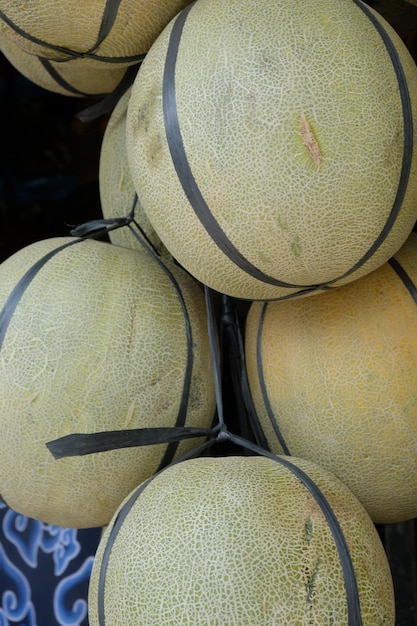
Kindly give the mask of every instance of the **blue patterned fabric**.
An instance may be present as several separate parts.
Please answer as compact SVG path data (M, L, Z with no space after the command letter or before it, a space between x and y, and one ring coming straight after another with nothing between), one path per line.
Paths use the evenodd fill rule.
M0 626L88 626L87 607L88 583L94 556L101 533L101 529L70 529L40 522L15 512L0 501Z

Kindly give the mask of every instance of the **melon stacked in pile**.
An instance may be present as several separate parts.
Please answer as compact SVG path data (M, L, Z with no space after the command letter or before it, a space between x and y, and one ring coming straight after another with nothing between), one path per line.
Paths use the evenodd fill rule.
M17 70L35 83L48 90L66 95L82 97L106 94L115 89L131 66L136 66L143 58L160 31L176 13L188 4L187 0L101 0L86 0L81 3L77 0L62 2L54 0L40 3L34 0L22 4L13 0L5 0L0 7L0 49Z
M360 0L209 0L131 3L89 1L83 9L47 1L35 20L35 6L3 2L0 32L8 48L59 64L87 61L90 68L145 58L112 112L103 140L100 165L100 191L104 217L99 226L107 229L111 244L93 240L88 224L74 237L41 241L17 253L0 266L0 421L1 427L0 494L14 509L42 520L76 527L106 525L91 577L89 615L92 626L338 624L394 625L394 597L389 567L375 525L417 518L417 340L417 236L412 232L417 220L417 70L412 56L387 22ZM246 306L245 337L240 343L240 385L233 388L235 407L245 405L250 437L231 432L223 404L221 366L228 357L215 333L216 302ZM239 444L243 454L210 455L212 442Z

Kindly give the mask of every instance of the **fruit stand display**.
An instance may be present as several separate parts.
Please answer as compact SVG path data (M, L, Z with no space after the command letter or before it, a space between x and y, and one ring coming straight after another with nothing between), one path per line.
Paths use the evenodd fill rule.
M417 457L416 314L417 292L417 5L411 0L216 0L137 2L126 0L57 3L0 1L0 105L3 123L0 186L0 622L1 626L282 625L417 626Z

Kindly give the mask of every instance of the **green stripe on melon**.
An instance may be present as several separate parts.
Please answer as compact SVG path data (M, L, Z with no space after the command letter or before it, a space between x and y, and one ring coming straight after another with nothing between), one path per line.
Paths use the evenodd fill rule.
M230 457L198 458L171 466L133 492L115 514L103 536L96 555L89 587L89 619L91 626L136 626L140 624L164 626L270 626L333 625L393 626L395 619L391 576L384 550L374 526L363 508L349 490L331 474L313 463L298 459L290 459L294 466L306 474L329 504L344 537L355 575L348 592L342 569L347 555L340 556L330 527L317 500L294 473L275 460L259 457ZM348 613L347 600L358 589L359 614Z
M163 461L167 446L163 444L125 449L55 460L46 444L65 435L150 427L178 425L179 411L186 387L189 383L184 413L180 417L185 426L210 427L215 409L214 389L206 324L204 296L199 285L179 268L158 263L144 251L128 249L97 241L55 238L33 244L19 251L0 266L0 294L2 343L0 354L0 494L13 510L45 522L71 527L92 527L107 524L116 508L134 486L154 473ZM22 277L46 254L53 254L31 278L17 299L11 300L9 296ZM174 456L196 446L195 439L173 447ZM72 245L55 252L61 244L76 241Z
M243 299L277 299L351 281L378 267L394 254L408 236L417 218L417 171L413 138L417 129L417 71L413 59L400 38L383 19L357 0L278 1L198 0L171 21L151 47L137 75L128 107L127 146L132 176L146 214L168 250L194 277L218 291Z

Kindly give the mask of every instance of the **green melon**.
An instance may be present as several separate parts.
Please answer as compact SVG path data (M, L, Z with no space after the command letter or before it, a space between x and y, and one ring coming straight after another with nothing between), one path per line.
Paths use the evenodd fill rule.
M87 455L55 459L45 444L70 434L177 425L181 402L185 401L180 420L187 426L210 427L215 409L214 388L206 324L204 295L199 285L179 268L159 265L146 251L128 249L88 239L60 249L76 238L54 238L35 243L21 250L0 265L1 346L0 355L0 494L11 508L32 518L67 527L89 527L105 525L125 496L141 481L152 475L165 460L166 444L119 449ZM33 272L14 309L15 296L10 294L26 271ZM168 450L175 456L196 445L194 439Z
M45 0L41 3L37 0L27 0L23 3L12 0L4 0L1 5L0 16L0 31L28 53L53 60L68 61L83 57L90 66L103 67L109 64L125 67L141 60L157 36L173 16L188 4L189 0L114 0L110 2L106 0L85 0L81 3L77 0Z
M270 448L277 453L285 452L314 461L334 472L350 487L376 523L394 523L417 517L417 235L413 233L395 257L375 271L350 284L317 297L276 303L252 303L248 314L246 328L246 360L249 383L258 417Z
M135 626L139 625L178 626L290 626L362 624L366 626L393 626L395 621L392 581L385 553L375 528L366 512L349 490L331 474L313 463L291 458L292 467L306 475L314 486L310 492L297 474L281 463L266 457L230 457L198 458L171 466L134 491L117 512L103 535L95 558L89 589L89 621L91 626ZM346 554L342 557L332 530L335 517L353 568L353 576L348 576ZM327 501L333 519L327 521L317 499L317 488ZM347 609L348 600L360 605L357 615Z
M115 66L107 66L103 68L90 67L86 64L84 59L77 59L70 63L59 63L51 61L46 61L24 51L10 39L3 35L0 39L0 50L15 69L35 84L49 91L69 96L80 97L102 95L112 92L124 76L126 69Z
M133 181L149 219L168 250L194 276L217 291L243 299L280 299L299 293L317 293L325 284L341 285L369 272L389 259L407 238L417 218L417 178L416 151L411 136L417 132L417 70L409 51L387 22L359 0L246 0L197 0L171 21L151 47L137 75L128 107L127 146Z
M110 117L104 133L101 147L99 163L99 186L101 205L104 219L121 218L128 216L134 206L134 218L140 229L132 224L133 232L127 227L119 228L108 232L112 243L123 246L135 248L142 245L140 241L147 241L160 253L166 251L144 212L134 187L129 167L126 148L126 116L131 90L130 87L116 105Z

